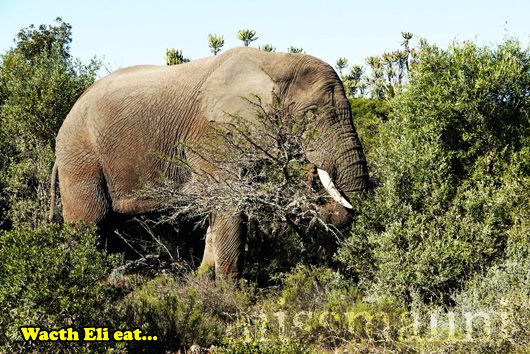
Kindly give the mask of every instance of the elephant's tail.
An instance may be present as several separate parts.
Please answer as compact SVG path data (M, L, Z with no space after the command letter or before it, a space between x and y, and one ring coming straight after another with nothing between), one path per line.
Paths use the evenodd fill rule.
M53 222L55 217L56 201L56 184L58 175L57 172L58 170L57 161L55 161L54 164L52 171L50 183L50 207L49 218L49 222Z

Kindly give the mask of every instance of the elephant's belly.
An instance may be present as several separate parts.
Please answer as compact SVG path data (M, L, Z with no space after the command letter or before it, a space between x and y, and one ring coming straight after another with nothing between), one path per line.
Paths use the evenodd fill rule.
M129 214L139 214L151 211L160 207L161 202L153 199L150 196L153 188L156 188L170 182L174 188L178 188L190 179L191 175L190 171L182 164L178 163L178 159L173 151L165 152L158 151L151 149L142 153L133 154L126 156L116 156L103 160L102 166L107 185L109 195L112 202L112 208L116 211Z

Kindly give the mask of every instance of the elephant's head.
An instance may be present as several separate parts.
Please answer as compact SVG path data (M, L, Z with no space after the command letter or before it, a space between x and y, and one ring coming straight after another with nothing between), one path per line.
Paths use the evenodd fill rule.
M308 157L315 169L311 171L331 197L324 207L324 212L329 222L337 226L344 224L351 220L351 214L348 209L353 209L349 200L356 191L362 190L368 187L368 176L366 160L352 120L350 104L346 97L342 83L332 67L318 59L307 55L301 55L291 70L292 78L285 79L280 87L287 102L291 102L296 113L300 113L313 110L318 111L314 123L317 133L317 138L311 141L308 151Z
M217 121L228 118L218 112L226 112L251 115L256 109L240 98L254 94L260 96L263 102L272 102L272 91L279 93L283 101L292 107L294 116L309 111L317 111L316 118L312 123L316 129L317 137L309 143L308 155L314 175L331 196L323 208L327 220L338 227L351 221L351 206L349 200L353 193L368 187L368 175L366 162L361 145L353 125L350 106L339 78L331 66L312 56L301 54L269 53L249 48L238 48L225 53L224 61L203 86L201 98L204 115L211 121Z

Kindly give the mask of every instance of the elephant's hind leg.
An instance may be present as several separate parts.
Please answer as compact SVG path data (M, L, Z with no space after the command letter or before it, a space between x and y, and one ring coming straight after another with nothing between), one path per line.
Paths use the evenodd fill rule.
M63 208L63 215L64 221L82 221L91 224L95 224L102 220L109 209L109 205L108 196L105 188L102 170L96 162L73 165L59 166L59 180L61 197Z

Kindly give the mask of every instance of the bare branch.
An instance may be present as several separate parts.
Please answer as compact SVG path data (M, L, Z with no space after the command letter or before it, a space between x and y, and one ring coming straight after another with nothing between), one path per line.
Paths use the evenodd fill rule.
M322 201L327 199L325 195L314 191L307 186L308 160L305 148L316 135L309 121L317 121L321 118L318 114L310 113L293 116L291 106L285 104L273 92L273 103L266 106L258 96L244 99L255 108L255 116L249 119L229 114L230 120L215 126L200 143L188 142L179 147L187 152L170 162L179 163L189 168L192 177L182 186L169 181L149 187L147 193L151 198L168 201L166 209L169 213L168 220L175 221L184 216L190 218L197 219L204 224L211 213L232 211L258 223L262 229L277 230L288 228L301 237L308 229L318 227L338 237L339 231L334 227L326 223L322 211ZM189 162L190 156L194 156L192 169Z

